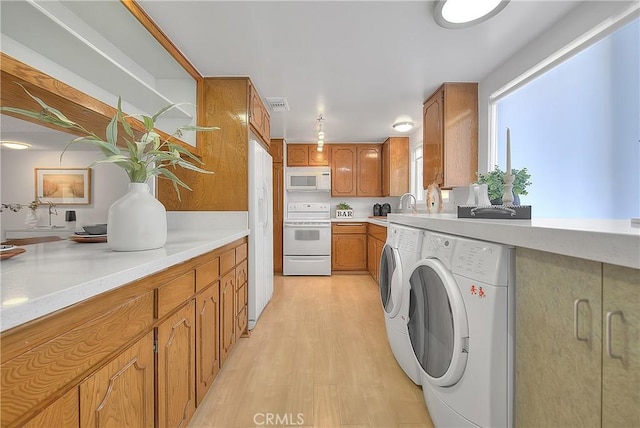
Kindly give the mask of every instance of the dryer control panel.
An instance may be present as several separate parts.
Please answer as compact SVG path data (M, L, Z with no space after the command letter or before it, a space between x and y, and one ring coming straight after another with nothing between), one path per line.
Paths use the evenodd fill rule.
M390 223L388 230L387 244L402 251L418 254L421 252L422 246L423 231L419 229L391 224Z

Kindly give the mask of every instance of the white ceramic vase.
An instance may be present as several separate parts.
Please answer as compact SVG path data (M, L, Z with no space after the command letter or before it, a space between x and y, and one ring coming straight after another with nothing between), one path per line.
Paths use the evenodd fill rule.
M167 228L166 209L150 192L148 184L144 183L130 183L128 192L122 197L114 202L108 210L107 229L107 241L110 248L115 251L138 251L156 249L165 245L167 237Z
M28 228L35 228L38 222L38 217L36 211L34 210L29 209L29 210L26 215L25 222L25 226Z

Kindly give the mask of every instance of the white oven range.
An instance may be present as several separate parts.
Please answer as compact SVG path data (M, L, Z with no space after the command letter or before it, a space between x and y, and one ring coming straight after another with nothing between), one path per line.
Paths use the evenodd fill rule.
M283 264L283 275L331 275L331 236L330 203L288 203L287 208L287 217L284 221Z

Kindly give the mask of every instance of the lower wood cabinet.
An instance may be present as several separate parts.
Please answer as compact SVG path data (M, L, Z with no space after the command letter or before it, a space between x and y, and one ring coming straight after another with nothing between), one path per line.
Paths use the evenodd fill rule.
M339 223L332 223L332 270L339 271L367 271L367 246L366 223L337 222Z
M24 425L25 428L59 427L79 427L79 419L80 412L79 408L78 388L76 387L50 405L43 411ZM153 411L153 407L150 409Z
M150 332L101 369L80 384L80 422L82 427L143 427L152 428L154 424L154 368L153 333ZM76 426L72 421L69 425L59 425L48 419L45 426Z
M195 411L196 404L195 387L195 304L192 300L157 327L157 401L158 427L172 427L185 426Z
M220 333L221 346L220 347L220 358L221 364L224 364L235 342L235 269L227 273L220 281L220 316L221 320Z
M197 400L196 404L199 405L208 390L212 384L220 368L220 339L219 335L220 321L220 302L219 298L220 286L219 280L207 288L200 294L196 297L196 392Z
M221 366L228 357L237 338L247 333L247 239L243 238L223 247L24 325L3 332L0 337L1 369L2 373L0 426L54 427L186 427L197 406L213 382Z
M367 259L368 271L379 285L379 266L383 248L386 241L387 228L386 227L369 223L367 226Z

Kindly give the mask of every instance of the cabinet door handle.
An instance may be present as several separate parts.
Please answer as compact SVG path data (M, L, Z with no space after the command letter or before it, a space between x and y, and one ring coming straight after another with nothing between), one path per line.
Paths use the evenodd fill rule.
M578 323L579 315L579 307L580 303L584 303L583 302L588 304L588 299L576 299L574 302L574 335L577 340L582 341L588 341L588 337L586 338L581 338L579 335L579 321Z
M621 359L624 357L621 355L617 355L612 353L612 345L611 320L614 315L619 315L624 322L624 316L622 311L614 311L612 312L607 312L606 317L606 350L607 354L610 358L617 359Z

